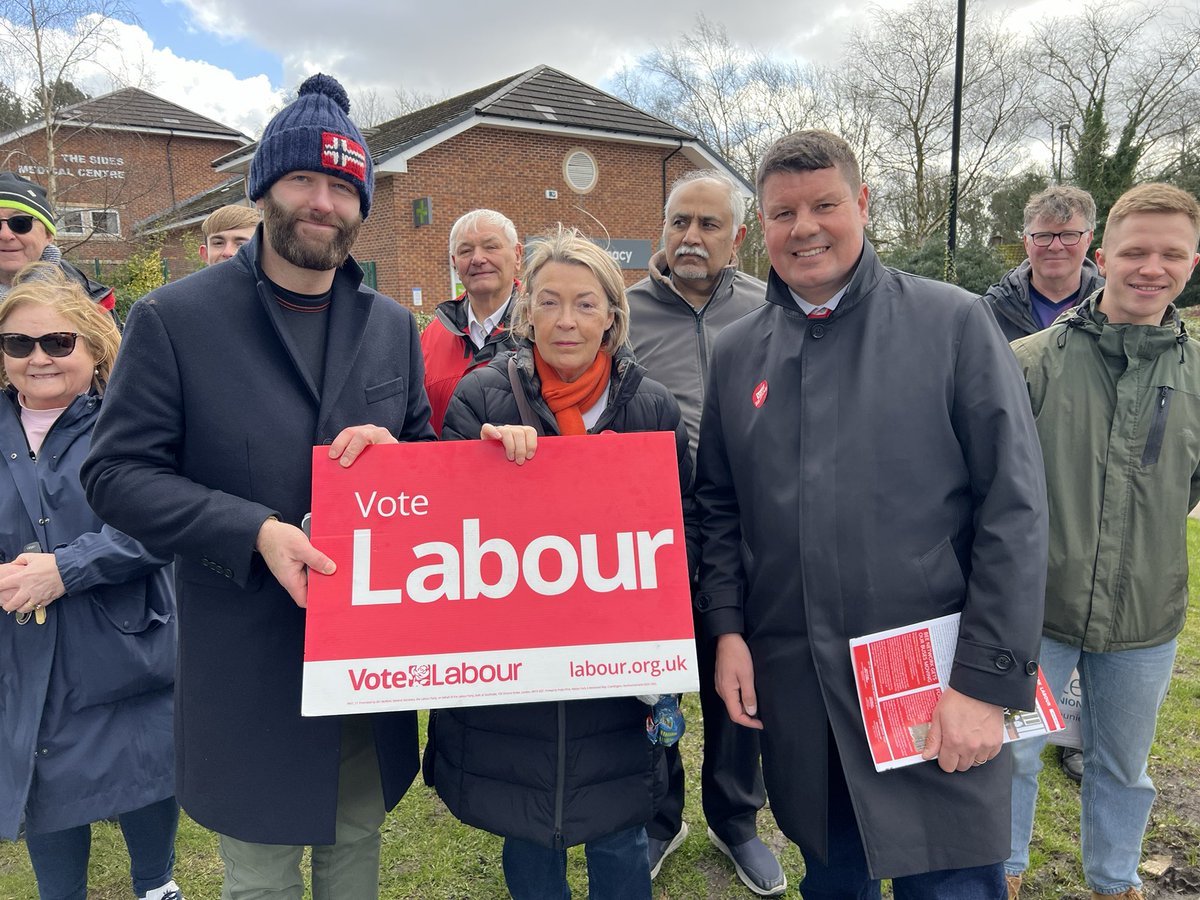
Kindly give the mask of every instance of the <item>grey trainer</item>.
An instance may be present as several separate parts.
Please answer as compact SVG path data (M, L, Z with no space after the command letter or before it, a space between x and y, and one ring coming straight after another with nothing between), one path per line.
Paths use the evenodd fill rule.
M710 841L733 862L738 877L753 892L761 896L776 896L782 894L787 888L786 876L774 853L756 836L745 842L731 847L727 845L709 828L707 832Z

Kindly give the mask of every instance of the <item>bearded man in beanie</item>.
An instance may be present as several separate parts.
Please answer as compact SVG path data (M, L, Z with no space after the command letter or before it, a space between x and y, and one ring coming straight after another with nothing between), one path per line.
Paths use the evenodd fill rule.
M111 289L90 279L63 258L61 249L52 242L56 232L55 217L43 186L10 172L0 172L0 299L7 294L18 271L29 263L39 261L56 263L69 278L81 285L93 300L114 314L115 299Z
M302 898L301 853L312 844L313 898L370 898L378 896L379 827L417 772L416 717L412 712L302 719L300 703L307 573L331 574L335 564L312 546L299 526L309 508L312 446L328 445L329 457L349 466L367 444L432 439L417 328L409 311L363 284L361 270L348 253L373 200L373 164L340 83L318 74L301 85L298 98L268 123L251 164L247 194L263 211L263 222L243 253L148 294L133 307L83 477L89 500L99 515L160 553L174 553L180 613L180 662L176 685L177 795L191 818L218 832L226 872L222 898Z

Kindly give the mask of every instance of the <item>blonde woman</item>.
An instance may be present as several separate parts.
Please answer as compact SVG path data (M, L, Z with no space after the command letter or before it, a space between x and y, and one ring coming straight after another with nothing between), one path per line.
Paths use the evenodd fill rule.
M175 604L164 560L151 556L138 542L104 525L87 506L79 476L120 339L112 318L52 265L37 263L20 272L0 306L0 346L3 364L0 408L0 598L0 642L0 838L14 839L24 819L26 841L42 900L85 900L91 822L116 815L129 849L134 893L142 900L181 900L172 875L178 809L173 788L172 694L175 657Z
M667 789L661 747L647 740L645 723L648 706L633 696L599 699L441 710L431 720L425 772L451 811L466 823L504 836L503 867L508 889L516 900L568 897L565 848L584 843L592 900L649 900L651 885L645 826ZM627 346L628 309L621 272L608 254L577 231L562 229L535 244L528 255L512 323L519 347L464 377L450 400L442 439L502 439L510 460L532 466L537 434L581 435L604 432L670 431L675 435L682 491L686 504L692 482L686 432L677 403L667 389L646 377ZM520 505L508 497L514 515L520 515ZM636 460L630 460L631 477L637 472Z

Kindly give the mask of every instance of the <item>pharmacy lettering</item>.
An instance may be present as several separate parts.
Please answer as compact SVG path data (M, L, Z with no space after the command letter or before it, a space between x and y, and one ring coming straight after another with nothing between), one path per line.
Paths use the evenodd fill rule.
M325 447L314 449L312 539L339 567L331 577L310 574L302 712L313 715L677 692L697 689L689 590L673 434L648 433L541 439L535 459L520 468L508 462L495 441L373 446L348 470L328 460Z

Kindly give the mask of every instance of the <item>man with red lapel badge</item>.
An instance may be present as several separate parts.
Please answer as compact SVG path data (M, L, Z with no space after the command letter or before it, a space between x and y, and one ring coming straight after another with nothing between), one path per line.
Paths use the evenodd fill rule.
M849 144L829 132L805 131L781 138L766 152L757 177L759 211L771 264L765 305L724 329L713 352L699 440L697 492L703 538L696 608L716 643L716 685L734 722L760 731L764 777L775 820L804 855L807 870L799 890L806 899L879 897L881 878L891 878L896 899L1003 898L1009 842L1010 753L1002 747L1004 707L1032 708L1046 567L1046 501L1041 455L1020 372L987 305L959 288L887 269L867 241L868 192ZM851 638L956 612L962 614L953 671L934 712L923 763L880 773L873 766L860 713L848 645Z

